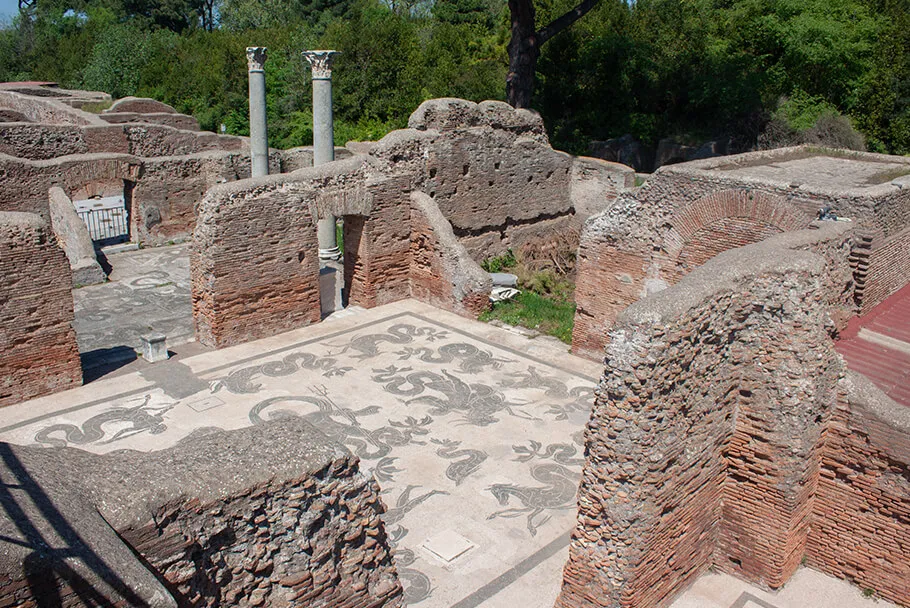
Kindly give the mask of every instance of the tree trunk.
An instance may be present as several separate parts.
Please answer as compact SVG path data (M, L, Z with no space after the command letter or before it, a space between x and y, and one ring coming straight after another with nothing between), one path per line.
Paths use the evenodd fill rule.
M508 45L509 61L509 72L507 76L506 87L507 102L516 108L530 108L533 92L536 66L540 53L540 47L553 36L566 29L592 9L600 0L584 0L577 6L537 31L535 24L535 11L532 0L508 0L511 18L511 38Z
M509 63L509 70L506 82L506 90L507 100L514 108L529 108L533 92L536 64L540 53L537 41L535 19L535 11L532 0L509 0L509 5L511 17L511 39L508 45Z

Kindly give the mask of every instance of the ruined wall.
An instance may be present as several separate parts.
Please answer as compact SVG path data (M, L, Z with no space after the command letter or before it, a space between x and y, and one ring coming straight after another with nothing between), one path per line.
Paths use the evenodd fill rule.
M846 392L832 413L820 451L821 465L814 508L812 529L806 554L809 565L832 576L848 580L864 589L871 589L879 596L903 605L910 605L910 463L910 410L890 400L860 374L850 373Z
M408 129L393 132L366 150L383 164L389 173L410 173L416 188L432 197L459 239L477 262L525 243L549 239L556 231L577 230L588 216L603 209L623 190L634 185L634 173L627 167L594 159L577 158L551 148L540 116L528 110L516 109L502 102L486 101L479 104L458 99L438 99L425 102L410 116Z
M197 339L202 343L219 347L252 340L319 321L321 317L318 277L319 267L315 217L311 205L315 203L315 188L308 192L300 185L287 182L283 176L270 176L256 181L256 187L245 182L224 184L209 191L199 206L191 253L191 263L194 321ZM311 179L330 186L331 176L317 168L311 170Z
M475 316L487 307L491 282L455 237L447 221L427 194L413 198L410 175L386 174L376 159L362 155L287 174L224 184L210 190L200 206L191 256L194 310L198 341L219 347L271 335L320 320L316 219L330 215L344 218L344 253L345 287L349 304L369 308L413 297L461 314Z
M489 296L492 286L491 278L472 261L468 252L455 236L451 226L429 196L421 192L412 192L411 197L410 222L411 226L409 279L412 297L440 308L457 311L467 316L475 317L489 308Z
M147 113L125 112L118 112L116 113L105 113L100 115L101 119L106 122L114 124L133 123L143 123L168 126L178 129L192 131L199 131L200 127L198 121L192 116L183 114L171 113Z
M285 419L242 430L209 434L162 451L148 454L129 451L100 456L69 448L46 450L0 444L3 461L0 473L5 482L19 483L20 491L6 503L20 507L0 517L4 538L17 537L24 526L33 530L21 545L2 540L0 602L76 606L303 606L341 608L393 607L401 604L401 591L380 517L383 510L375 481L359 473L358 459L302 419ZM39 541L42 537L61 549L50 549Z
M44 97L38 96L25 89L21 92L0 89L0 108L14 111L22 114L31 122L54 124L86 125L91 124L104 124L97 117L67 105L53 97ZM61 92L60 96L67 96Z
M778 588L817 546L851 545L856 556L822 568L843 577L851 572L849 564L860 564L868 586L894 589L897 574L906 574L907 551L883 561L878 557L894 546L851 531L875 523L901 537L910 531L900 501L907 493L905 453L888 450L893 459L885 466L865 453L857 456L837 446L835 409L842 400L845 369L828 335L850 303L852 271L847 261L851 241L843 224L826 223L817 230L781 234L762 243L723 253L670 288L635 304L619 316L607 348L606 369L586 433L587 456L579 497L579 514L558 606L659 606L667 603L710 566L764 586ZM849 494L870 495L867 478L842 476L867 468L871 464L890 473L880 492L888 502L875 502L879 493L872 489L870 501L876 508L851 523L849 513L831 516L832 504L858 504ZM821 498L826 491L822 462L830 471L832 459L846 464L837 470L847 496ZM824 526L835 540L812 536ZM906 592L888 597L907 604L910 600Z
M0 212L0 345L4 353L0 360L0 407L82 384L82 373L75 333L72 326L73 316L72 286L68 261L46 222L33 214Z
M776 182L768 178L735 176L721 170L725 163L743 167L822 152L805 147L711 159L664 167L634 192L619 195L611 207L587 221L582 234L577 265L576 320L573 332L573 353L596 359L602 358L610 327L619 312L638 299L668 286L721 251L760 241L776 233L806 228L821 207L830 207L838 216L852 218L856 225L890 239L910 225L910 188L901 186L901 178L892 182L851 189L808 187L798 183ZM857 153L858 160L900 162L898 157ZM873 273L867 289L874 289L879 277ZM887 263L882 263L877 272L889 274ZM886 279L878 287L884 291L892 288Z
M886 239L879 234L866 234L854 251L854 261L857 267L857 299L860 306L860 314L865 314L904 286L910 279L910 226L904 230Z

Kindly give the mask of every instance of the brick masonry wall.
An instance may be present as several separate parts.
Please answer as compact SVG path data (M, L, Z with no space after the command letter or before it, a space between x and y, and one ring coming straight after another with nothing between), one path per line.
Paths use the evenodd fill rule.
M367 150L391 173L407 173L413 176L414 187L433 198L457 237L477 262L529 242L547 240L555 230L578 229L588 216L603 209L624 189L634 184L634 174L630 168L614 163L575 157L553 149L548 142L541 117L527 110L517 110L501 102L486 101L479 104L457 99L439 99L426 101L410 116L408 129L393 132Z
M825 482L818 479L824 458L832 458L823 438L842 391L839 387L845 371L829 337L835 310L848 304L852 274L846 259L851 237L846 226L829 223L816 230L783 234L756 245L725 252L672 287L630 307L619 317L606 353L606 369L586 432L587 457L579 496L579 514L558 606L663 606L711 565L763 586L780 587L798 567L820 524L818 500ZM840 544L852 543L868 579L893 586L893 566L879 564L882 544L828 520ZM885 529L909 530L901 509L877 508ZM863 470L865 459L844 454L851 470ZM906 472L905 456L886 466L899 475ZM908 485L892 475L898 494L905 493ZM865 492L866 485L858 479L851 492ZM907 563L900 552L889 560Z
M861 314L866 313L905 285L910 279L910 226L908 228L886 239L881 238L873 240L864 263L864 276L862 297L860 302Z
M195 503L192 499L164 505L142 525L118 530L123 539L142 555L168 585L180 606L294 606L344 608L371 608L395 604L401 589L395 578L379 515L384 511L376 482L359 474L357 459L348 455L303 479L262 485L205 504Z
M306 200L289 194L264 188L238 192L213 190L208 193L200 206L191 251L191 273L194 321L197 339L204 344L219 347L249 341L319 321L321 317L318 279L319 267L316 225Z
M910 605L910 420L906 408L894 403L858 374L852 375L831 416L820 451L821 463L812 528L806 554L808 565L830 575L848 580L864 589L871 589L876 595L905 606Z
M410 296L410 279L408 272L410 261L410 237L411 233L409 196L411 185L408 176L384 177L366 179L362 188L371 206L360 222L354 222L350 228L345 224L345 278L349 304L370 308L406 298ZM341 205L346 208L345 195L338 193ZM327 210L334 206L327 199ZM349 217L345 212L332 215ZM355 186L352 190L357 191L360 186Z
M489 294L493 284L487 274L473 262L466 248L457 240L451 227L432 199L424 193L416 192L411 194L410 223L410 264L408 273L410 281L410 296L439 308L449 310L473 318L489 308Z
M3 539L22 537L15 532L22 525L31 531L24 542L0 541L0 605L123 606L294 606L320 608L394 608L401 605L401 590L380 516L384 509L376 482L360 473L358 459L302 419L284 419L230 432L217 431L152 454L127 451L101 456L70 448L50 450L0 444L0 476L18 482L16 495L9 500L19 508L0 517Z
M616 313L642 296L677 282L679 278L721 251L759 241L777 232L797 230L807 226L821 207L829 206L840 216L852 218L860 228L874 231L890 239L910 226L910 189L881 185L867 191L811 192L794 184L763 183L758 180L745 180L695 168L707 160L662 168L642 187L631 193L621 194L609 209L593 217L585 224L579 253L576 325L581 328L573 333L573 353L597 359L601 357ZM603 264L604 254L594 255L595 251L613 251L639 256L638 260L624 255L625 270L614 263ZM613 278L617 273L637 277L634 283L616 292ZM871 290L879 275L887 285L888 263L881 263L871 280ZM606 307L596 300L604 297L617 301Z
M79 385L82 381L82 372L73 324L74 313L69 263L48 225L36 215L22 213L0 212L0 332L3 354L0 358L0 407Z
M83 154L89 151L85 138L84 129L73 125L42 125L30 123L4 124L0 130L0 153L31 160L44 160L64 155Z
M220 347L270 335L319 321L318 248L314 218L330 215L344 218L344 251L345 287L349 304L370 308L410 297L421 299L455 312L474 317L488 305L489 277L474 263L431 198L421 193L417 203L411 196L411 176L378 173L369 158L361 156L287 174L223 185L209 191L199 209L191 257L194 313L198 341ZM272 235L265 247L264 235Z

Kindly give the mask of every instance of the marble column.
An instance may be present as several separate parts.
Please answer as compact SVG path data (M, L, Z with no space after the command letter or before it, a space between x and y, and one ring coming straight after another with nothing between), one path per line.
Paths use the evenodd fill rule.
M312 68L313 108L314 166L333 161L334 152L332 85L331 77L333 60L337 52L332 50L313 50L302 52ZM319 256L321 260L338 260L341 256L336 239L335 216L328 216L318 221Z
M266 176L269 172L269 158L266 109L266 95L264 65L267 58L267 47L247 47L246 52L248 61L249 79L250 148L252 169L251 173L253 177Z

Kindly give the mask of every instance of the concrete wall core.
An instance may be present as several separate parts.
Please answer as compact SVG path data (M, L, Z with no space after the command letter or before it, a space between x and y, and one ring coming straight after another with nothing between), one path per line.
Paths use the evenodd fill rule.
M805 146L689 162L661 168L640 189L620 195L610 208L591 218L584 228L579 249L573 352L594 359L601 359L613 321L622 310L639 299L676 283L681 277L723 251L760 241L777 233L805 228L825 206L839 217L848 218L863 231L857 237L854 264L857 270L856 300L861 312L868 310L905 284L910 268L910 160L901 157L821 149Z
M905 410L857 377L849 377L830 337L839 309L852 309L853 270L847 262L854 237L845 223L822 222L815 229L782 234L756 244L722 253L666 290L635 303L617 317L606 353L606 369L586 432L586 461L579 497L579 514L558 606L664 606L711 566L764 587L780 588L804 559L819 570L850 580L895 602L909 604L906 588L910 567L906 559L910 510L910 418ZM875 419L864 431L858 430L868 416ZM887 541L874 532L888 529Z
M284 419L230 432L216 431L152 454L125 450L100 456L71 448L45 449L0 443L0 475L7 489L0 514L0 602L7 605L70 606L310 606L392 608L400 606L402 593L380 517L383 510L376 482L360 473L358 459L303 419Z

